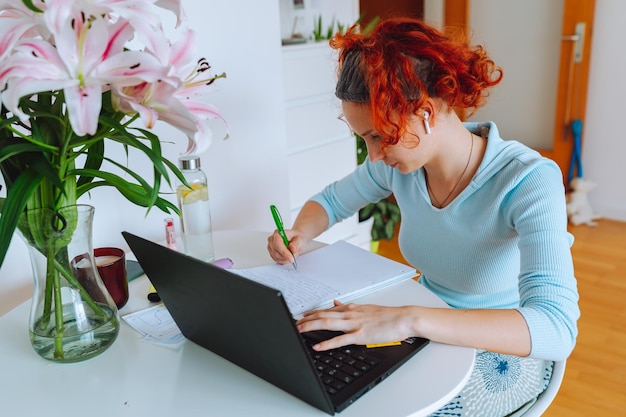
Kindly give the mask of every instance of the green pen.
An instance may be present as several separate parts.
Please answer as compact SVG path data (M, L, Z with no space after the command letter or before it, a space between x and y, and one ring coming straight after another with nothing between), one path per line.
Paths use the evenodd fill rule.
M289 241L284 230L282 219L278 210L275 205L271 205L270 208L277 230L279 234L282 238L285 245L293 256L293 265L296 272L298 269L295 257L293 253L289 248Z

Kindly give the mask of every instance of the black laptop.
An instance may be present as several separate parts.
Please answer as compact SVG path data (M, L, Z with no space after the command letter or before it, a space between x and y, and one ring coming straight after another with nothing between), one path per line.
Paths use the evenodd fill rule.
M302 400L332 415L344 409L387 377L411 357L428 344L428 339L410 338L398 345L373 348L353 345L325 352L315 352L310 347L318 341L330 338L337 333L325 331L300 334L281 292L210 264L185 255L127 232L122 232L125 239L184 336L188 339L258 376Z

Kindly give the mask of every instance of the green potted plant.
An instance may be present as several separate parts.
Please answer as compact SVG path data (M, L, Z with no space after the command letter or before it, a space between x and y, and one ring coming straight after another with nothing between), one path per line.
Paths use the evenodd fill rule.
M324 33L322 15L320 14L314 18L314 27L312 35L313 36L313 40L317 42L331 39L335 33L344 33L347 28L344 24L338 22L333 18ZM361 28L363 33L369 33L380 20L380 16L375 16L368 24ZM357 20L352 25L358 25L362 21L363 15L362 13Z

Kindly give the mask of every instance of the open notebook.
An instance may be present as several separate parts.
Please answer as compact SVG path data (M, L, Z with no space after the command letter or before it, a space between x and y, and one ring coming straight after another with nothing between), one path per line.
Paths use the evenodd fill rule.
M274 264L246 269L231 269L232 272L281 291L292 314L297 315L309 310L331 306L333 300L346 302L416 276L416 269L373 253L343 241L339 241L298 257L298 271L290 264L282 265Z

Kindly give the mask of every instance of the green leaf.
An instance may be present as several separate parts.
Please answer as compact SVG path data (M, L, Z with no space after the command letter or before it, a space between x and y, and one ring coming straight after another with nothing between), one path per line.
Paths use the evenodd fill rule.
M55 256L70 243L78 222L78 211L76 205L70 205L57 209L44 208L34 209L29 209L18 218L18 223L17 227L28 242L30 246L34 247L46 257Z
M335 24L335 20L334 17L331 21L331 23L327 29L326 38L326 39L330 39L333 36Z
M32 169L26 169L21 174L13 183L11 187L7 192L7 196L2 207L2 214L0 217L0 265L2 265L7 251L20 216L23 212L29 199L42 181L43 177L40 173Z
M20 138L25 142L29 142L37 146L39 152L50 151L57 154L59 150L57 146L49 144L45 139L42 139L42 131L39 129L32 130L39 134L31 134L23 132L23 129L19 130L15 128L11 123L5 126L0 125L0 129L7 134L12 134ZM13 137L9 138L5 138L4 140L9 141L18 141L19 139ZM47 132L52 131L53 128L50 128L45 131ZM13 123L17 123L17 120L13 120ZM6 121L12 119L7 119Z
M363 29L362 32L364 35L369 34L379 22L380 21L380 17L379 16L375 16Z
M368 154L366 145L364 139L356 133L354 133L355 139L356 139L357 159L357 165L362 165L360 164L364 163L367 158Z
M387 204L385 200L382 200L376 203L376 207L381 214L383 218L387 216Z
M78 191L79 196L97 187L106 186L110 186L114 187L127 199L132 203L140 206L149 208L155 206L164 212L168 213L173 212L179 214L178 208L169 201L159 197L152 199L152 188L146 182L142 180L142 185L134 184L115 174L107 172L81 169L76 169L73 173L102 179L102 181L92 181L86 184L82 185Z
M39 13L43 13L43 10L40 9L35 6L34 5L32 1L33 0L22 0L22 1L27 8L34 12ZM1 261L0 263L1 265Z
M104 140L99 140L91 145L88 149L86 159L84 165L83 165L85 169L94 170L99 170L102 164L105 147ZM77 186L79 187L91 181L93 177L80 176L77 181Z
M12 157L23 153L30 152L41 152L41 148L38 146L31 143L25 142L16 142L10 144L4 145L0 148L0 163Z
M379 229L383 227L384 225L383 218L380 212L374 212L372 216L373 222L373 229Z
M2 120L0 120L0 129L4 132L6 128L13 125L20 120L17 116L13 116L9 118L6 118L5 115L2 115Z
M376 228L372 228L371 233L371 239L374 241L379 241L382 237L380 231L380 229Z
M169 175L166 169L162 173L154 164L154 170L153 175L154 175L152 191L151 196L151 200L148 207L152 206L158 197L162 177L166 178L166 180L169 184ZM149 140L152 146L152 149L159 158L162 163L163 160L160 139L156 135L151 132L147 131L143 129L136 129L143 133L145 137Z
M387 240L391 240L394 234L395 224L394 222L386 222L384 229L384 235Z
M66 190L65 183L58 175L58 172L46 157L40 153L24 154L23 159L31 169L39 173L44 178L54 185L57 188L61 190Z
M77 169L70 172L73 175L80 175L80 177L85 179L82 184L79 185L78 196L82 195L94 187L85 186L90 184L94 178L100 178L104 180L104 184L98 184L98 186L108 185L118 187L126 187L123 181L116 181L117 186L108 179L113 178L123 180L114 174L99 170L89 169ZM131 176L138 182L140 187L144 190L144 194L149 195L149 201L141 205L148 207L148 209L155 205L158 198L158 188L153 188L140 176L127 167L108 158L106 160L122 169ZM128 193L132 192L132 190L128 189ZM132 183L126 181L127 185ZM156 186L160 185L159 181Z
M359 221L364 221L370 218L372 215L376 207L375 204L371 203L363 207L359 212Z
M113 135L109 136L109 139L137 149L144 153L149 159L150 159L157 173L166 177L168 176L167 170L163 162L163 158L160 149L160 142L157 136L151 133L147 138L151 141L153 147L155 147L155 139L158 144L156 147L157 152L144 144L132 134L128 131L126 127L120 124L116 120L102 116L99 119L102 124L106 125L115 130L118 135ZM148 132L142 129L133 129L144 133Z
M188 186L189 185L186 179L180 170L177 166L177 165L166 159L162 160L166 166L172 171L181 183ZM171 184L169 180L168 179L168 183L171 187Z

